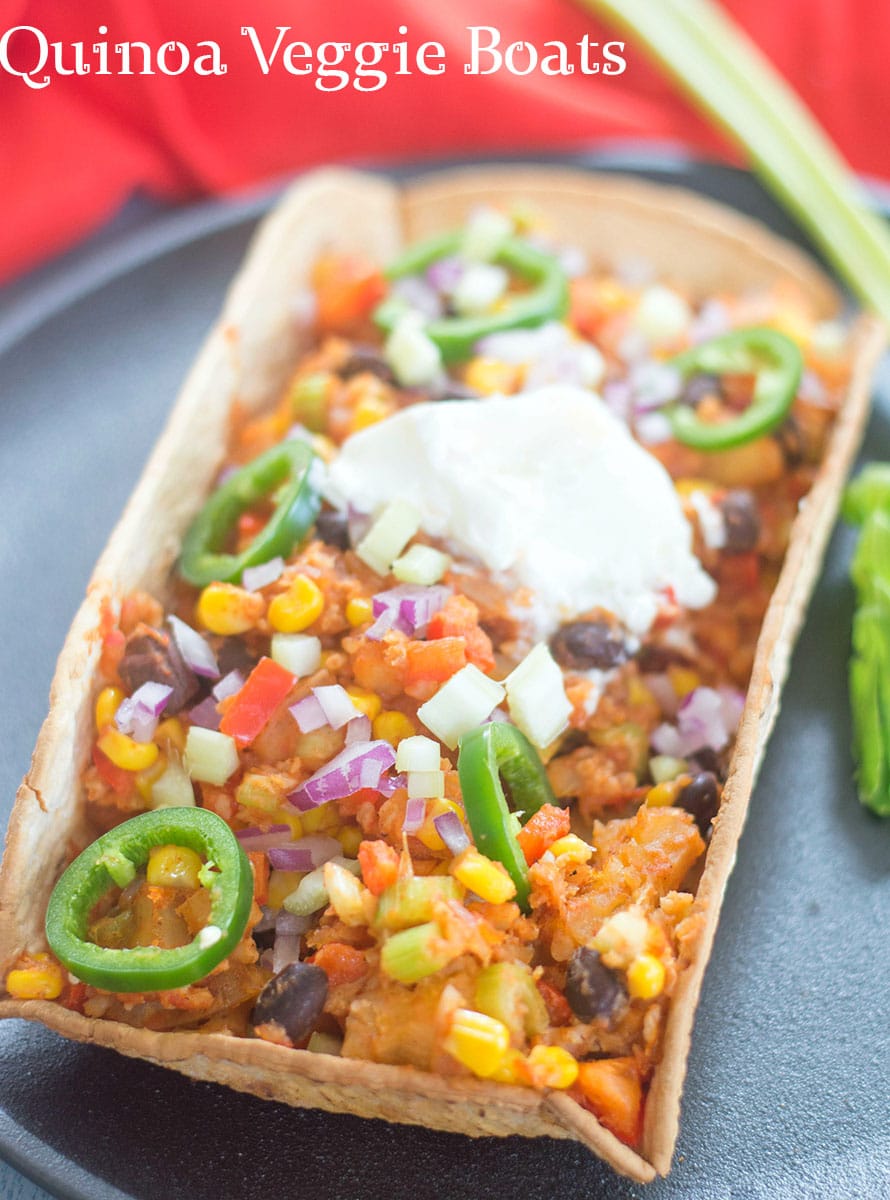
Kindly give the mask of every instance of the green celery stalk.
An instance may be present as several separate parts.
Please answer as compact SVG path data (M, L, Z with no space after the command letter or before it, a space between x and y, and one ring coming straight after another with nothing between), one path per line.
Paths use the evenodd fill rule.
M759 174L801 224L852 289L885 319L890 320L890 235L881 220L868 208L854 176L815 119L745 33L710 0L580 0L588 8L631 34L646 47L696 103L748 153Z

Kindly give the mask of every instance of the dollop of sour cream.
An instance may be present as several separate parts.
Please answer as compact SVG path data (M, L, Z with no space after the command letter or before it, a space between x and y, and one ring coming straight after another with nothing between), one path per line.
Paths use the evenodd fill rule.
M634 634L648 631L669 589L682 607L700 608L712 601L717 588L692 552L692 530L683 513L671 479L659 462L640 447L595 393L575 386L554 385L508 397L416 404L350 437L328 470L326 493L333 502L373 513L397 497L412 503L421 515L422 527L432 537L447 539L457 553L481 563L505 582L534 592L532 611L537 636L544 636L557 625L597 606L613 612Z

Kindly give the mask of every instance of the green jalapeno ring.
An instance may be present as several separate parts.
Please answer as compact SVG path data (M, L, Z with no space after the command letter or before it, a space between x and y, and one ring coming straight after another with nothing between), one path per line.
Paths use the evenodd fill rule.
M85 849L63 873L50 897L45 924L48 945L60 962L79 979L94 986L113 992L151 992L181 987L203 978L233 950L243 935L253 901L253 879L249 860L234 834L220 817L208 810L197 808L166 808L140 814L107 832ZM167 950L153 945L124 949L105 948L86 940L90 912L114 882L102 857L108 855L113 862L127 860L137 868L145 863L152 847L173 843L196 851L218 868L211 889L211 907L207 926L187 945ZM208 936L207 930L217 931L219 936Z
M542 760L524 734L516 726L492 721L464 735L459 742L458 773L465 810L477 848L489 857L500 862L507 870L516 887L516 901L527 913L529 892L528 869L524 854L511 828L511 816L501 779L507 784L514 806L524 813L527 821L544 803L556 803Z
M508 237L493 260L535 285L530 292L509 298L502 311L484 316L449 316L429 321L424 328L428 337L437 344L446 363L469 358L477 341L491 334L507 330L535 326L564 315L569 303L568 280L560 262L555 256L537 248L521 238ZM394 280L418 274L440 259L459 252L464 235L462 231L453 231L430 239L410 248L386 269L386 277ZM374 312L374 321L388 333L407 308L400 300L391 298L382 302Z
M178 568L180 575L193 586L203 587L213 582L239 583L243 569L264 563L278 555L286 557L308 532L317 518L321 501L309 478L314 454L306 442L290 439L272 448L236 472L214 491L194 520L183 542ZM237 555L222 552L222 547L239 517L279 487L281 491L270 519L245 550Z
M730 332L693 347L670 360L668 364L678 370L684 380L697 373L718 375L755 373L756 378L752 400L744 412L724 422L712 423L703 422L692 407L678 403L666 410L675 439L692 448L707 452L719 451L742 445L770 432L783 423L795 398L803 370L802 354L796 343L779 331L766 327L751 327Z

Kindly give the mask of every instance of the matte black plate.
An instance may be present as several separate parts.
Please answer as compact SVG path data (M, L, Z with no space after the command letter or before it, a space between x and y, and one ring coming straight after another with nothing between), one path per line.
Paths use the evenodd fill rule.
M751 809L704 988L693 1044L678 1152L671 1177L646 1189L630 1184L572 1142L472 1139L267 1103L91 1047L80 1046L22 1022L0 1022L0 1154L57 1196L95 1200L315 1196L338 1198L461 1196L626 1198L814 1197L855 1200L890 1195L890 1026L886 913L890 910L890 828L860 810L851 781L845 678L852 598L845 574L852 536L838 531L795 658L782 713ZM214 204L147 221L93 243L59 271L45 271L6 294L13 299L0 324L0 446L0 587L5 688L0 689L0 808L6 814L43 720L54 661L97 556L127 497L267 200ZM671 156L621 152L568 160L607 169L629 169L713 195L794 236L790 223L749 175ZM868 456L890 458L890 382L886 376L866 441Z

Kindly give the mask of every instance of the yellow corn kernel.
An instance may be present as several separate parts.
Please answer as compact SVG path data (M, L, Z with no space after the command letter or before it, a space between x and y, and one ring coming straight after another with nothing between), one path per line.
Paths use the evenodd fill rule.
M691 777L687 774L682 774L671 780L662 782L650 788L646 795L645 802L646 806L653 807L671 806L676 804L679 794L691 781Z
M519 384L521 376L520 369L515 365L479 355L469 363L465 372L465 384L483 395L498 393L509 393L515 391Z
M371 894L351 871L334 862L324 863L323 872L324 884L327 891L330 904L339 919L347 926L354 927L369 924L371 913L365 899Z
M110 686L103 689L97 698L95 708L95 720L97 731L101 733L106 727L112 723L118 708L125 698L125 693L119 688Z
M199 874L203 865L201 857L192 849L172 844L151 847L146 868L146 882L153 886L197 889L200 885Z
M237 803L247 808L269 814L275 813L280 807L284 798L282 791L273 778L268 775L256 772L246 772L236 790L235 797Z
M578 863L586 862L593 856L593 847L574 834L569 834L552 843L549 849L555 856L563 861Z
M265 601L260 593L249 591L231 584L214 582L204 588L199 598L196 611L199 623L212 633L224 636L236 635L254 629L265 613Z
M382 700L377 694L357 687L347 687L346 691L355 706L373 722L381 712L382 706Z
M344 856L350 858L354 858L358 855L358 850L364 836L361 829L356 826L343 826L336 835L343 849Z
M61 966L46 953L40 953L32 955L28 965L12 969L6 977L5 987L11 997L22 1000L35 999L53 1000L59 997L65 985L65 975Z
M349 427L351 433L355 433L376 423L388 417L393 410L393 404L386 399L371 392L365 395L360 399L353 412Z
M362 597L355 597L348 601L345 610L346 619L352 627L356 627L363 624L372 619L373 613L373 605L370 599Z
M155 740L163 749L168 750L172 747L176 749L180 754L184 754L186 742L186 731L178 717L169 717L159 723L155 733Z
M395 748L403 738L415 735L415 728L410 719L402 713L396 710L388 710L380 713L372 722L373 738L387 741Z
M453 860L450 869L451 874L467 888L475 893L488 903L499 904L511 899L516 893L516 887L506 870L501 864L493 861L480 853L474 847L468 847L463 853Z
M518 1051L511 1048L506 1053L499 1067L489 1076L492 1080L503 1083L518 1085L528 1084L528 1074L525 1068L525 1057Z
M628 990L631 996L638 999L649 1000L660 995L664 987L666 971L663 962L652 954L641 954L630 965L627 972L627 980Z
M268 905L272 908L281 908L286 898L296 890L306 873L302 872L273 869L270 873L268 888Z
M152 788L155 783L164 773L167 767L167 756L161 751L155 762L145 770L138 773L136 777L136 786L140 795L148 804L151 800Z
M593 939L592 945L600 954L606 966L617 969L626 968L637 958L645 955L650 943L650 924L641 913L631 910L625 910L613 914L607 918Z
M712 481L690 477L684 477L676 480L674 484L676 491L681 498L687 498L697 491L710 495L717 490L716 485Z
M435 818L450 812L455 813L463 821L463 813L459 805L445 798L426 800L425 819L415 835L425 847L433 851L444 851L446 847L434 824Z
M541 1044L532 1048L526 1060L526 1069L534 1087L542 1088L565 1089L574 1084L578 1076L579 1070L577 1061L570 1053L561 1047Z
M488 1078L501 1066L509 1048L510 1035L507 1026L496 1019L469 1009L459 1008L454 1011L451 1027L444 1043L444 1049L477 1076L481 1078Z
M100 736L97 742L99 750L116 766L124 770L136 772L145 770L155 762L159 754L159 748L154 742L138 743L128 736L119 732L116 728L108 727Z
M276 596L270 603L267 615L270 623L277 632L294 633L304 631L317 620L324 610L324 596L317 584L306 575L298 575L293 581L287 591Z
M294 840L301 838L304 833L303 823L301 817L288 808L282 807L270 815L270 820L276 824L285 824L289 826Z
M330 830L340 823L335 805L328 803L307 811L301 815L304 834L310 834Z
M627 692L629 704L635 707L646 705L652 705L656 703L654 695L646 685L638 676L632 675L629 679L627 685Z
M676 696L681 699L701 685L701 677L697 672L689 668L674 666L669 666L668 671L669 678Z

